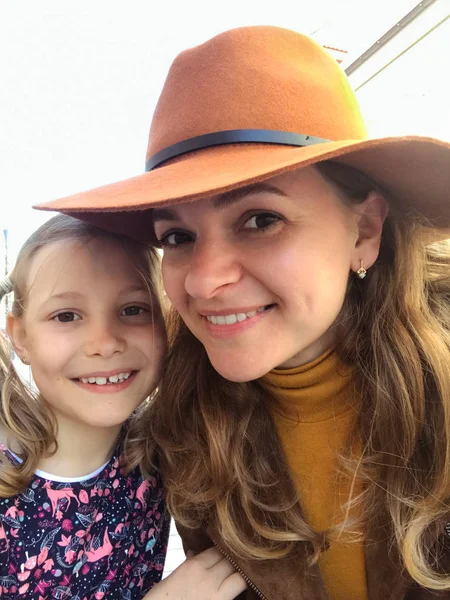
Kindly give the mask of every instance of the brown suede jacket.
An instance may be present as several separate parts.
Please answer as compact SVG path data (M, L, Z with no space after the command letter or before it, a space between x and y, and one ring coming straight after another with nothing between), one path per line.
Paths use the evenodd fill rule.
M306 549L299 548L300 552L293 558L269 561L245 561L236 557L229 551L216 533L209 527L207 531L186 529L178 525L178 530L182 538L185 549L198 553L214 545L221 551L247 582L249 589L238 597L242 600L328 600L328 596L318 567L306 568ZM366 543L366 574L369 600L423 600L450 599L450 591L438 592L425 589L416 585L388 550L386 530L382 526L374 527L367 537L370 542ZM450 573L450 536L443 546L444 552L440 564L444 572Z

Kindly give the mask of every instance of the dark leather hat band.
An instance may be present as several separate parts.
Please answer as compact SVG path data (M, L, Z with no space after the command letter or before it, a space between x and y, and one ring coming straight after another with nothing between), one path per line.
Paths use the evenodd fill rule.
M294 133L282 131L258 129L239 129L211 133L187 139L175 144L168 146L148 159L146 163L146 172L150 171L160 166L166 161L187 153L198 150L220 145L243 143L255 143L272 144L296 146L307 146L320 143L329 142L330 140L303 134Z

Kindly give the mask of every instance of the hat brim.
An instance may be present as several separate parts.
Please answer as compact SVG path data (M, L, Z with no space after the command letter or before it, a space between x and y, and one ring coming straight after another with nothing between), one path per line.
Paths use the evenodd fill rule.
M189 202L264 180L294 169L309 166L321 161L332 160L357 168L372 178L394 198L401 210L421 215L433 228L450 229L450 144L436 139L416 136L372 139L361 141L347 141L327 142L305 147L299 147L256 144L239 144L214 147L186 154L154 170L126 180L34 206L35 209L62 212L139 241L154 243L150 208Z

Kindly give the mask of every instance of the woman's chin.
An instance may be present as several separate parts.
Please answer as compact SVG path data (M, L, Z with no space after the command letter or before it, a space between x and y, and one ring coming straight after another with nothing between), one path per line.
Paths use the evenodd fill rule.
M250 360L242 359L238 357L225 360L221 360L216 357L210 355L209 358L214 369L224 378L232 382L243 383L255 380L262 377L275 367L275 365L269 364L265 365L260 363L254 363Z

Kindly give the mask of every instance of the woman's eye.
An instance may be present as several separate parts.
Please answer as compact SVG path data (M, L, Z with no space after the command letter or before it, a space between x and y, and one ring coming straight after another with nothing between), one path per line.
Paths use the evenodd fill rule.
M164 234L159 241L160 245L163 247L175 247L183 245L192 241L193 238L191 234L181 231L174 231Z
M67 323L82 319L79 315L75 313L70 311L66 311L58 314L52 319L61 323Z
M281 219L278 215L271 213L256 213L246 221L244 225L244 229L264 229L269 227L280 221Z
M122 312L122 316L137 316L141 314L145 311L145 309L139 306L132 305L134 306L125 307Z

